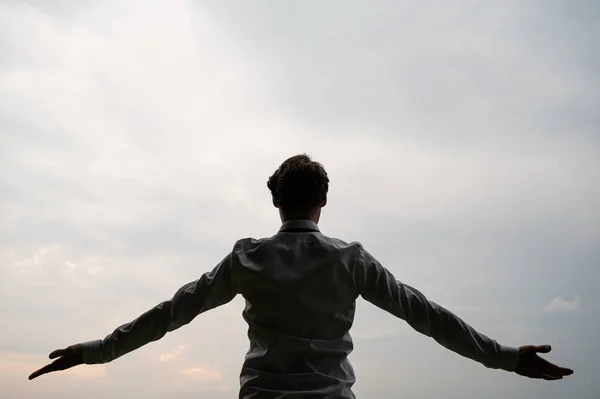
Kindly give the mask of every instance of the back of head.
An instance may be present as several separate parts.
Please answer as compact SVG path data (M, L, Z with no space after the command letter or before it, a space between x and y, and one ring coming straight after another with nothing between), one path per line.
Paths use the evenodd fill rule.
M329 181L327 174L323 166L319 163L311 160L309 156L305 154L296 155L285 160L268 180L267 185L272 194L273 204L281 210L286 215L293 215L304 214L313 210L326 204Z

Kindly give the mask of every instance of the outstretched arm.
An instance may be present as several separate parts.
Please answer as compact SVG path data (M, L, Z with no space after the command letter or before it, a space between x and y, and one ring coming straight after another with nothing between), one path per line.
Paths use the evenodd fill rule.
M165 334L189 323L199 314L229 302L235 297L236 293L232 283L231 272L231 254L229 254L210 272L205 274L199 279L185 285L179 289L172 299L161 303L143 314L132 322L120 326L102 340L91 341L71 346L67 348L55 351L50 354L50 359L58 358L53 362L35 372L28 379L32 379L49 372L66 369L82 363L91 364L107 363L146 344L162 338Z
M400 282L368 252L360 245L353 272L358 291L366 300L396 316L404 320L417 331L432 338L451 351L476 361L489 368L501 369L515 372L533 378L558 379L565 375L572 374L572 370L560 368L539 357L536 353L549 353L550 347L532 347L528 346L519 348L500 345L494 340L478 332L455 314L428 299L416 289Z

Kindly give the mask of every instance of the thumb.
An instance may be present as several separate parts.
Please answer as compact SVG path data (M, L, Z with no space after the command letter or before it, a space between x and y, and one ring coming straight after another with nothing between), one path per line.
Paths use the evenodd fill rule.
M72 354L75 352L77 345L72 345L63 349L58 349L49 354L49 358L52 359Z
M534 348L534 352L541 353L549 353L551 350L551 346L549 345L544 345L542 346L538 346Z
M68 348L64 348L66 349L59 349L54 351L49 354L49 358L52 359L54 359L63 356L67 354Z

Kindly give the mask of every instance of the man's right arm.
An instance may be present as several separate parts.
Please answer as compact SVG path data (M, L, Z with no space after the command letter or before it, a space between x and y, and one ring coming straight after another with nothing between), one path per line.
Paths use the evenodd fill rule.
M432 338L451 351L476 361L489 368L501 369L514 372L519 362L519 349L501 345L494 340L478 332L453 313L435 303L430 301L420 292L414 288L400 282L368 252L360 245L353 269L354 280L358 290L358 294L368 301L405 321L415 330Z

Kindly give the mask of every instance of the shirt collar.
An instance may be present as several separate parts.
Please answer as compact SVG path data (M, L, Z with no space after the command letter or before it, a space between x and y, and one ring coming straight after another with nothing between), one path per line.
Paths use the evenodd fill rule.
M294 229L305 229L314 231L318 232L320 231L316 223L310 220L290 220L283 223L279 231L281 232L285 230Z

